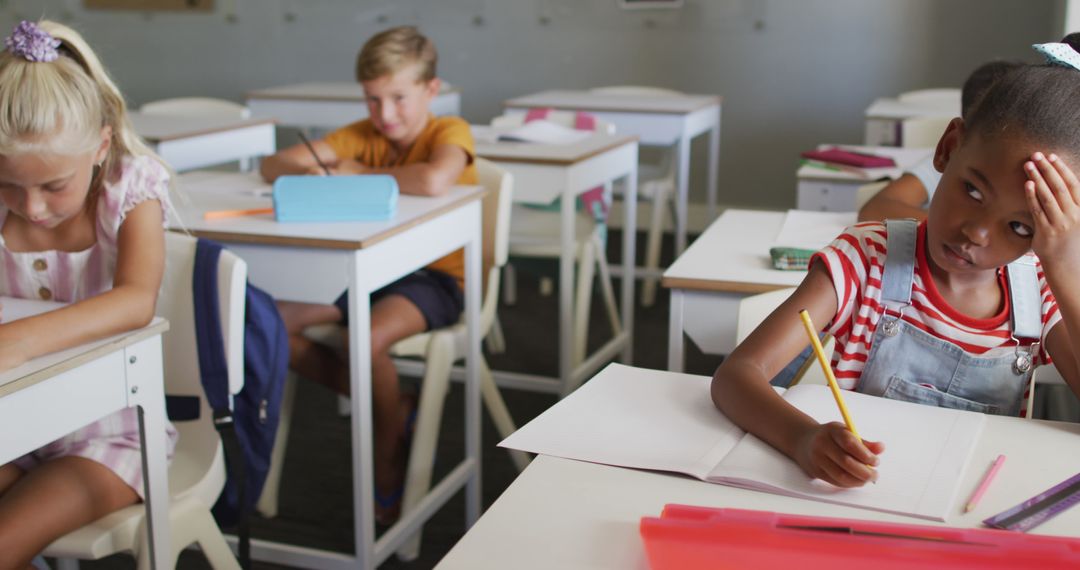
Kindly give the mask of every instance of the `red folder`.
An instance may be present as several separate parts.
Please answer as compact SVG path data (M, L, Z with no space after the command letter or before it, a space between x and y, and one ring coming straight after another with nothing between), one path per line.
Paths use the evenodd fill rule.
M805 151L799 155L803 158L831 163L864 168L894 167L896 165L893 159L885 156L880 156L855 152L838 148L830 148L823 150Z
M1080 568L1080 539L1034 535L991 529L968 529L786 514L752 510L666 505L661 517L642 517L640 530L652 570L736 569L753 568L796 568L800 570L836 570L840 568L866 568L876 570L896 570L952 568L973 570L1027 568L1051 570Z

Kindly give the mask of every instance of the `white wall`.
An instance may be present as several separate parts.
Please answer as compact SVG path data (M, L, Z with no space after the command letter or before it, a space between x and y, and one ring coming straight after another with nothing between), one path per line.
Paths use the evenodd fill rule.
M0 0L0 25L6 32L18 18L52 17L75 25L94 45L133 103L171 96L199 94L241 100L246 90L301 81L351 80L355 54L368 36L389 25L415 24L435 40L441 53L440 75L463 88L463 115L472 122L485 122L498 113L503 99L548 87L581 88L609 84L650 84L724 96L721 174L721 203L777 209L794 205L794 172L798 152L821 142L861 142L863 109L876 97L922 87L958 85L970 70L991 57L1033 60L1028 45L1060 37L1061 5L1050 2L1007 0L687 0L680 11L620 11L615 0L217 0L214 12L186 14L86 11L79 0ZM704 170L695 168L693 200L703 201ZM694 149L700 159L703 143Z

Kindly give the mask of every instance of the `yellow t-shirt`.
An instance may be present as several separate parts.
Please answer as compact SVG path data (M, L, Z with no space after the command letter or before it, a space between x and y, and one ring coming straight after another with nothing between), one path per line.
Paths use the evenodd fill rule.
M395 167L427 161L436 146L448 144L456 145L465 150L468 156L468 164L456 184L477 184L478 179L474 162L474 143L468 123L459 117L439 117L429 116L426 127L406 154L391 161L391 142L378 131L369 119L356 122L329 133L324 139L339 158L351 158L365 165L380 168ZM464 280L464 250L458 250L428 265L429 269L437 270L452 276L463 286Z

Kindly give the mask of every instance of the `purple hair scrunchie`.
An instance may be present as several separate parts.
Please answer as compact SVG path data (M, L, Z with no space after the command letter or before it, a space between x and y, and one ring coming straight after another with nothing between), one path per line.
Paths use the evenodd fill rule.
M61 42L32 22L24 20L17 25L11 34L4 41L4 45L10 52L31 62L50 62L56 60L59 56L58 48Z

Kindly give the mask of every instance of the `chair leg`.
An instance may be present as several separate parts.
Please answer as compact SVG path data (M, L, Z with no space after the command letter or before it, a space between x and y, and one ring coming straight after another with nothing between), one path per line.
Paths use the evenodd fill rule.
M503 282L502 291L503 303L507 306L512 306L516 304L517 297L516 296L517 289L516 270L512 264L506 263L503 267Z
M592 239L592 246L598 252L596 256L596 262L600 278L601 291L607 310L609 321L613 336L620 334L622 330L621 321L617 304L610 271L606 258L604 254L603 244L599 238L594 235Z
M503 438L509 437L517 428L496 384L491 371L485 359L481 357L479 364L480 384L484 403L499 435ZM532 459L527 453L516 450L510 450L510 455L519 472L524 470Z
M256 509L263 517L272 518L276 516L278 512L279 494L283 465L291 423L291 418L296 396L297 384L297 376L290 371L286 376L279 415L279 423L272 452L267 475L261 495L256 505Z
M56 570L79 570L79 559L63 558L56 558Z
M576 296L573 306L573 315L572 356L571 360L572 368L576 368L585 358L587 351L588 331L594 275L594 268L597 252L590 242L579 246L579 251L577 267L577 277Z
M485 337L485 344L490 354L501 354L505 352L506 348L505 338L497 313L493 318L488 334Z
M410 512L427 493L430 488L434 461L445 398L454 359L454 340L451 334L434 333L427 349L426 365L417 412L417 418L407 468L402 505L402 515ZM407 561L414 560L418 556L422 534L421 528L396 551L400 559Z
M194 540L213 569L217 570L240 570L240 564L222 535L220 530L208 509L203 508L196 512L190 513L191 518L189 522L195 526Z
M668 200L666 190L657 189L653 198L651 221L647 237L645 264L646 274L643 279L641 298L641 304L645 307L651 307L655 301L657 285L657 278L651 274L659 269L660 252L663 233L663 223Z

